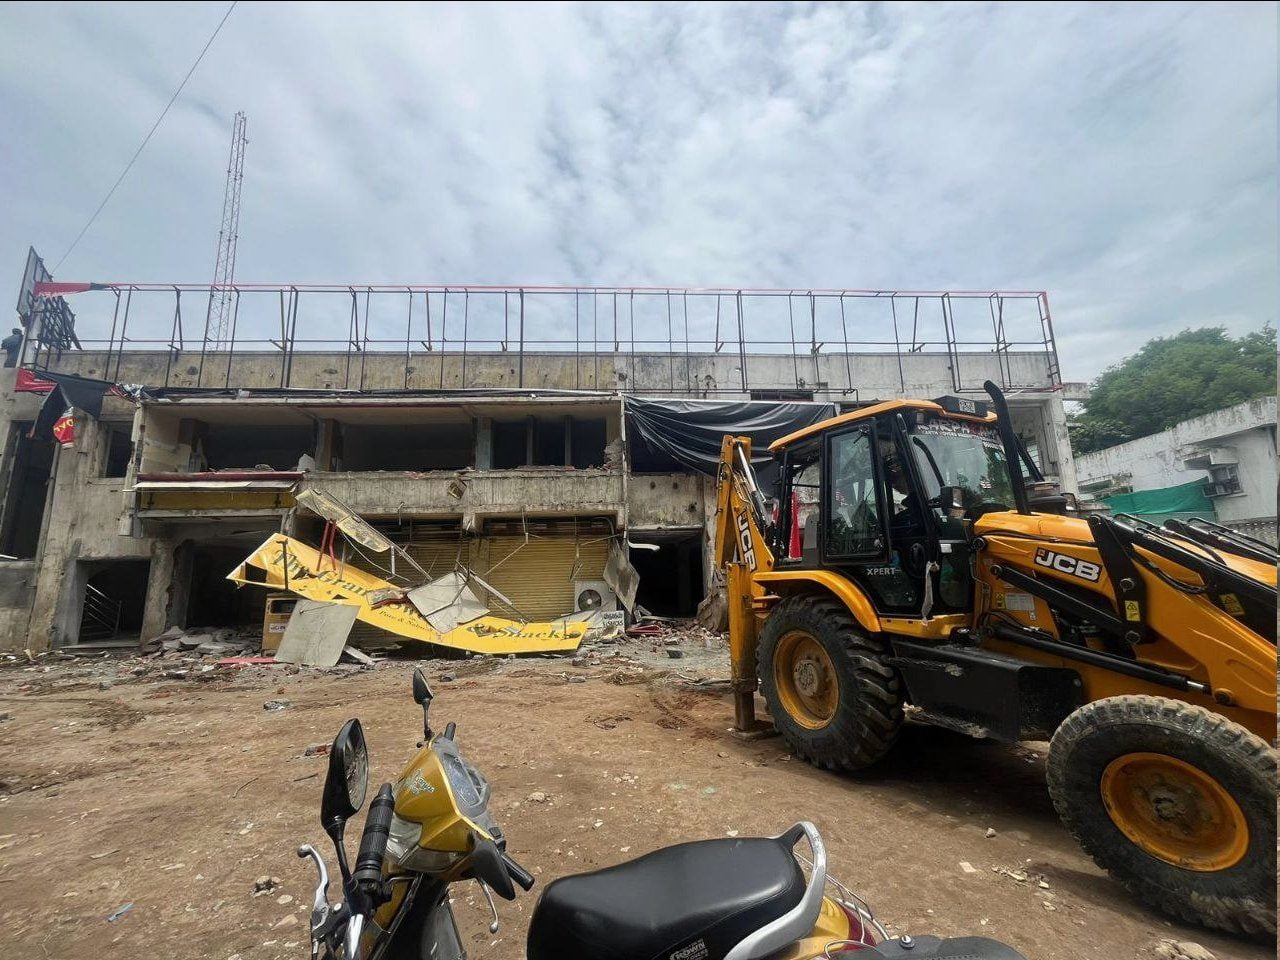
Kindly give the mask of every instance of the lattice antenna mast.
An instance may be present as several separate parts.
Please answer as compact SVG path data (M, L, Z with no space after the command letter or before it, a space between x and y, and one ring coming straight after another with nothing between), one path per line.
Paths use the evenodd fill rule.
M238 111L235 115L215 264L206 329L206 341L209 349L218 350L227 345L231 317L241 195L246 138L246 115Z

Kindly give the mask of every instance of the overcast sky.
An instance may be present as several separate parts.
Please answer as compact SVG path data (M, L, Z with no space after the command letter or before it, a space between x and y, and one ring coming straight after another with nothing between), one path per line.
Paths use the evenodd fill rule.
M60 279L202 281L211 279L233 112L249 114L238 281L491 282L947 289L1045 289L1050 293L1066 380L1087 379L1152 336L1213 322L1244 332L1274 321L1277 298L1277 18L1275 5L743 5L315 6L242 2L126 181L57 275ZM129 158L226 9L226 4L68 5L0 4L0 161L4 174L0 275L16 291L28 244L55 264Z

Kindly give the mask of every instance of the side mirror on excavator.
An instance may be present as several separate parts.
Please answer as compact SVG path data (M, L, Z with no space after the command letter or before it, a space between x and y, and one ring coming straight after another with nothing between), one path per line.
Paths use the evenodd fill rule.
M962 488L958 486L944 486L940 490L938 495L935 499L935 506L949 517L958 517L962 515L965 509Z

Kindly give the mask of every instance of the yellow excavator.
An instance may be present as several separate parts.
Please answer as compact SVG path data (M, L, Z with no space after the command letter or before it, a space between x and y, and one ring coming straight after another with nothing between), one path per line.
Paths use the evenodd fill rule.
M1051 491L1011 423L1003 392L988 381L989 401L962 397L882 402L807 427L770 444L777 489L767 496L757 480L749 437L724 437L719 468L716 561L726 577L736 729L756 733L755 692L761 691L773 723L795 753L821 767L852 772L870 767L889 753L906 716L979 737L1003 741L1048 740L1047 785L1059 817L1089 855L1136 896L1179 918L1263 938L1275 935L1277 769L1276 732L1277 552L1272 546L1206 520L1167 521L1160 528L1133 516L1073 515L1070 498Z

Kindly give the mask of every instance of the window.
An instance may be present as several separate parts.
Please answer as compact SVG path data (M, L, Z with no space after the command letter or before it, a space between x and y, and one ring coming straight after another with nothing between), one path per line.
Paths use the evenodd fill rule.
M1209 497L1226 496L1242 493L1242 489L1237 465L1229 464L1210 467L1210 482L1204 488L1205 495Z
M101 424L100 442L101 460L100 477L105 478L122 478L126 476L129 463L132 457L131 424L125 423L105 423Z
M865 428L830 436L828 448L829 483L825 537L826 554L837 557L881 553L883 542L879 501L876 493L875 468L871 435Z
M601 466L605 460L606 421L602 418L579 418L567 416L543 417L530 416L516 421L492 421L492 469L510 469L531 466L570 466L581 469Z

